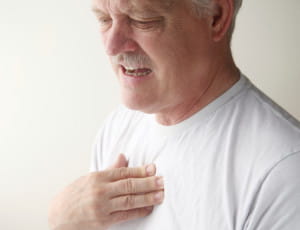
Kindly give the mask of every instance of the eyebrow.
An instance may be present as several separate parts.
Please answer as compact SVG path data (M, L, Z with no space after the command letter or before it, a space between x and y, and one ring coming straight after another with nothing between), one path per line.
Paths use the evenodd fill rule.
M105 13L101 10L96 7L97 6L92 6L91 9L92 12L97 15L105 15Z
M132 13L136 13L134 12L141 13L160 13L169 11L172 7L176 0L148 0L144 6L142 7L139 6L139 1L141 0L132 0L131 2L132 6L131 9Z
M137 14L138 15L152 15L160 13L169 11L177 0L162 0L164 1L163 3L159 0L154 1L153 4L147 5L144 7L138 7L135 0L131 0L131 7L129 7L128 12L129 14L133 14L133 15ZM99 15L105 15L108 14L98 8L96 5L92 5L91 10L94 14ZM159 6L156 10L153 6L155 4L160 4L160 8ZM139 1L141 0L137 0Z
M132 8L128 10L128 13L129 15L141 18L156 17L159 13L159 12L154 10L150 8L139 9L137 8ZM91 11L98 17L100 17L107 16L108 14L96 7L91 7Z
M134 9L130 9L128 13L131 15L133 15L149 17L158 15L161 12L148 8L140 9L132 8Z

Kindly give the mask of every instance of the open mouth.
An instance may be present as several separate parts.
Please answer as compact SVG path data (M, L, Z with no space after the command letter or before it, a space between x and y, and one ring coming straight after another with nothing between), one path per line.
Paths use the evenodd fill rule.
M142 67L143 68L124 67L126 66L121 65L123 73L128 76L135 77L143 77L148 75L153 72L152 71L151 69Z

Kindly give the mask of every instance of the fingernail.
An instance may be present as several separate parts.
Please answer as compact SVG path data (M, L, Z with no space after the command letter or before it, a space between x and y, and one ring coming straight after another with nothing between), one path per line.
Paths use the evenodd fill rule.
M154 196L155 200L160 201L163 199L163 191L161 191L157 192Z
M161 188L165 186L164 185L163 177L158 177L156 181L156 182L159 188L160 186Z
M148 175L149 176L154 174L155 170L155 166L152 164L146 166L146 171Z

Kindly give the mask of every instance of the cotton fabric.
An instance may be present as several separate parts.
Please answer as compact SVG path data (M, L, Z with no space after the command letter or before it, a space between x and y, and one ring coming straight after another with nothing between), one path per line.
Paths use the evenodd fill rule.
M156 122L154 115L131 110L121 106L113 113L108 118L97 136L93 151L91 166L91 171L103 170L113 164L119 153L124 153L129 162L129 167L135 167L155 162L157 169L157 175L164 176L165 188L165 197L163 203L155 207L152 213L146 217L113 226L109 229L118 230L151 230L155 229L182 230L191 229L213 230L300 230L300 127L299 123L252 84L245 76L241 75L240 80L222 95L189 118L175 125L169 126L163 126Z

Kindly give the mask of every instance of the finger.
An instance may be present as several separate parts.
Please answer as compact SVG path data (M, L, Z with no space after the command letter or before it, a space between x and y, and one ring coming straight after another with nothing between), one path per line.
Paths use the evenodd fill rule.
M134 194L141 193L147 193L163 189L164 188L164 184L163 179L162 177L152 176L153 177L139 178L130 178L122 180L117 181L110 184L110 192L111 190L110 196L113 197L124 195Z
M130 195L122 196L111 199L111 207L110 209L112 212L129 210L146 207L155 205L159 204L163 201L164 195L164 191L159 191L157 192L153 192L144 194L134 195Z
M111 222L114 223L119 223L135 219L144 217L148 215L153 211L153 207L149 206L151 207L142 208L133 210L116 212L111 214L110 216L111 218Z
M117 159L112 166L111 166L107 169L119 168L124 167L128 167L128 160L127 162L126 158L124 154L119 154Z
M156 168L154 164L149 164L151 165L141 166L143 167L128 168L126 167L118 168L111 170L107 170L103 172L107 174L107 176L108 180L112 182L115 181L130 178L139 178L153 176L156 172Z

